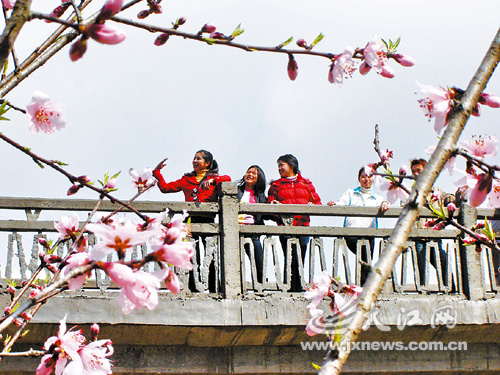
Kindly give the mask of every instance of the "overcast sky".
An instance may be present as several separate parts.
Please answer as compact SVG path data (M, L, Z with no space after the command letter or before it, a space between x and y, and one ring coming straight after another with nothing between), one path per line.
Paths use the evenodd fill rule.
M412 56L417 63L413 68L406 68L390 62L397 75L392 79L381 78L374 71L363 77L357 72L339 88L327 81L329 60L317 57L296 55L299 71L297 79L291 82L286 74L287 56L282 54L251 52L196 42L172 37L162 48L152 45L156 35L121 25L129 37L120 45L108 46L89 41L87 54L77 62L71 62L66 48L6 96L9 101L23 108L30 102L33 91L40 90L65 106L66 128L52 135L29 133L27 119L19 112L9 111L10 122L0 122L0 131L44 157L65 161L71 173L101 179L106 171L120 172L118 198L130 198L134 193L129 181L128 170L155 166L164 157L170 158L164 173L166 180L174 180L191 170L191 160L198 149L211 150L219 164L221 173L239 180L251 163L263 167L269 181L278 177L276 158L289 152L298 157L303 175L312 181L324 203L338 199L346 189L357 186L356 175L360 166L377 160L372 144L375 124L379 124L381 145L394 151L393 170L415 157L422 157L426 146L438 143L432 124L421 113L417 100L421 98L416 81L435 86L457 86L465 89L482 59L500 24L500 4L499 0L402 1L398 0L346 1L321 0L308 2L292 0L253 1L205 0L169 0L162 3L163 14L151 16L144 21L168 28L177 17L185 16L188 20L181 30L196 33L207 21L217 25L218 31L228 34L240 23L245 30L237 42L265 46L275 46L292 36L311 42L321 31L326 37L314 50L339 54L347 47L364 47L373 36L394 40L401 36L400 52ZM25 155L4 143L0 145L2 185L0 196L47 197L65 198L70 184L64 177L47 168L42 170ZM498 134L500 110L484 107L480 118L471 118L462 139L475 134ZM20 35L16 48L20 60L32 50L34 38L44 39L56 26L34 20ZM183 193L163 195L156 189L142 199L183 201ZM60 2L51 0L32 0L35 10L48 12ZM485 91L500 96L500 74L495 72ZM442 175L437 184L448 190L454 189L453 178ZM133 19L142 8L140 4L122 15ZM92 192L80 192L74 198L97 198Z

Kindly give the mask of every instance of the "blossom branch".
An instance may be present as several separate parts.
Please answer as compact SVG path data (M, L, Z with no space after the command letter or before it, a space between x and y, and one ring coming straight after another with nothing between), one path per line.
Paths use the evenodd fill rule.
M32 158L37 164L44 164L54 169L68 178L72 184L78 183L79 185L84 186L98 193L103 196L107 197L112 202L118 203L134 213L142 219L142 220L147 221L148 217L140 212L129 204L121 200L114 197L104 188L98 188L86 182L81 181L75 176L71 174L59 166L60 161L53 161L47 160L35 154L30 150L14 141L0 132L0 138L6 142Z
M54 292L59 292L57 289L62 287L66 285L71 278L79 276L89 272L96 267L95 262L84 266L79 266L72 269L65 277L58 280L46 288L41 291L35 296L29 299L21 305L10 315L2 322L0 324L0 333L12 323L14 319L21 315L25 311L36 305L41 302L46 300L47 297L54 295Z
M449 124L445 129L444 133L436 149L431 156L427 165L417 181L411 193L409 202L404 205L402 212L388 241L385 246L377 263L371 270L353 317L339 343L339 350L338 355L332 354L326 358L319 375L340 374L344 365L350 355L351 342L355 341L362 330L362 326L372 309L385 281L390 275L397 259L401 253L421 209L426 202L425 195L429 193L436 179L455 149L458 140L464 128L467 121L475 107L483 90L488 82L500 59L500 29L499 29L487 53L469 84L457 108L451 115Z
M311 50L303 49L292 50L274 47L269 47L241 44L242 43L237 43L231 40L219 39L212 39L204 37L201 35L184 32L171 28L165 28L151 25L115 16L110 19L119 23L120 23L146 30L150 32L161 32L170 35L182 37L182 38L204 42L208 42L211 44L224 45L231 47L242 49L249 52L257 51L290 54L300 54L324 57L330 59L334 58L336 55L332 53L316 52Z
M30 349L29 351L21 352L12 352L0 353L0 357L39 357L45 355L46 352L37 350Z

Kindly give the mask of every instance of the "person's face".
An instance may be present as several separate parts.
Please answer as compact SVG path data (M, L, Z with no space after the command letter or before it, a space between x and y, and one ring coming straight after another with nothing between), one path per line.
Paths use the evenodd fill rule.
M417 176L424 170L425 166L421 164L416 164L411 167L411 172L413 176Z
M280 175L281 179L282 178L292 177L296 175L295 174L293 171L292 167L287 163L282 161L279 161L278 164L278 171Z
M209 167L210 163L204 160L202 153L196 153L193 160L192 164L193 166L193 170L198 172L199 171L206 169Z
M248 169L244 176L245 188L248 189L254 190L254 188L257 182L258 178L258 172L257 168L253 167Z
M373 176L370 176L368 175L363 171L360 176L359 178L360 186L366 189L370 189L372 185L373 181Z

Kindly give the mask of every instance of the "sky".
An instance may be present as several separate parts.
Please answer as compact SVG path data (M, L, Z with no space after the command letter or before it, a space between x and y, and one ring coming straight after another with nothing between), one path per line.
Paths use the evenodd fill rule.
M65 107L66 128L51 134L31 134L25 114L11 110L7 115L11 121L0 123L0 131L44 158L68 162L67 170L75 175L89 175L93 180L101 179L106 172L122 172L118 180L117 198L128 199L135 193L128 175L129 168L141 169L154 166L165 157L169 160L163 174L167 181L177 179L192 169L191 162L196 150L210 150L219 164L221 172L238 181L250 165L257 164L263 168L269 181L278 178L276 160L281 154L291 153L298 158L303 176L311 180L324 203L338 199L346 189L357 186L357 171L362 165L378 160L373 148L374 125L379 124L381 148L394 150L393 170L415 157L427 157L424 148L438 142L432 123L422 114L417 100L422 98L416 81L433 86L456 86L465 89L485 54L500 25L500 1L484 0L479 3L468 0L348 1L320 0L309 2L293 0L253 1L203 0L162 1L163 14L150 16L144 22L166 27L183 15L187 20L180 30L195 33L207 22L216 24L217 30L229 35L239 23L246 31L236 39L241 43L263 46L276 46L291 36L311 42L321 31L326 37L315 47L315 51L341 53L347 47L363 47L374 37L401 41L398 51L415 58L415 67L407 68L390 61L397 76L388 80L372 72L363 77L357 72L340 88L327 82L329 62L326 58L296 55L299 71L296 81L289 80L286 70L288 58L283 54L245 51L172 37L162 48L153 45L155 34L118 24L127 34L127 39L119 45L109 46L90 41L86 55L77 62L70 62L67 46L5 97L18 107L25 107L35 90L40 90ZM70 185L67 179L49 168L41 169L26 156L5 143L0 143L2 185L0 196L64 198ZM35 41L44 39L57 26L34 20L22 30L15 48L20 60L33 50ZM474 134L498 135L500 110L483 107L481 116L470 120L461 139L468 139ZM153 188L142 200L183 201L183 193L165 195ZM33 0L33 9L48 13L61 2L55 0ZM500 72L495 72L485 91L500 96ZM454 192L456 176L442 175L436 185ZM143 6L136 5L121 16L134 19ZM94 192L81 191L72 198L97 198ZM105 1L94 1L98 10Z

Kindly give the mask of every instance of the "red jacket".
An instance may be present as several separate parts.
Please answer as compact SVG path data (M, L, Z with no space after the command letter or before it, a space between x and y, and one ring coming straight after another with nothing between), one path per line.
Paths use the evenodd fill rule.
M158 181L158 186L163 193L169 193L182 191L184 193L186 202L217 202L219 197L220 182L227 181L231 181L230 177L225 175L219 175L207 174L204 179L200 182L197 181L194 173L187 173L180 179L172 182L166 183L158 168L153 171L154 176ZM213 178L215 181L215 185L210 185L209 189L203 189L200 184L207 178Z
M310 180L303 178L299 172L295 181L291 181L285 177L272 182L268 192L268 201L271 202L276 200L283 204L307 204L310 202L314 204L322 204L319 196ZM310 219L308 215L294 215L293 226L309 226Z

